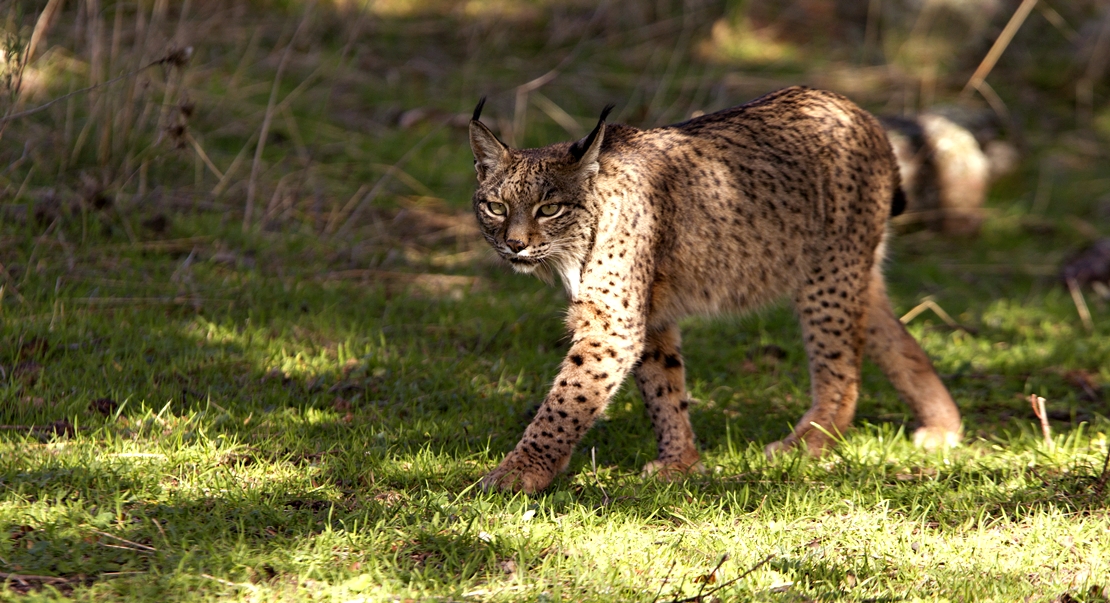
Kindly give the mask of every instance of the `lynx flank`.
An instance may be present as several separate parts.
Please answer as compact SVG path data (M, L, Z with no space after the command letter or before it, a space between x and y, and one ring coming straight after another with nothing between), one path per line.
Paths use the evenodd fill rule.
M561 278L570 300L567 318L572 343L552 388L514 450L483 481L483 487L534 492L544 489L567 465L573 449L631 371L644 399L658 443L658 458L645 466L645 473L671 477L702 469L690 421L678 321L686 315L749 311L789 296L801 324L811 377L812 405L785 439L767 446L768 453L799 445L816 455L834 443L829 435L846 431L854 417L864 351L879 365L920 421L914 440L925 448L957 443L961 428L959 412L926 355L893 314L880 270L887 220L902 202L897 165L882 128L872 116L837 94L795 87L775 92L747 104L651 131L606 123L607 107L594 131L579 141L523 150L508 148L480 120L481 102L469 126L478 184L472 203L485 238L518 272Z

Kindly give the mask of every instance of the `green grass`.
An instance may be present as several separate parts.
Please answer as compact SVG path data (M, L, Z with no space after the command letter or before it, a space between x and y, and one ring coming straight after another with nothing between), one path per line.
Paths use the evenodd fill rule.
M989 218L975 240L906 231L894 240L887 273L896 310L905 313L929 296L962 326L954 329L928 311L908 325L934 361L965 416L965 445L933 455L914 449L906 436L913 418L875 366L865 364L857 427L823 460L790 455L768 462L761 446L783 437L809 404L805 359L795 319L787 308L683 324L693 418L709 474L667 484L638 476L656 448L635 388L625 385L551 489L535 497L482 493L474 484L512 448L553 378L567 345L562 291L496 265L466 212L472 174L464 130L424 123L404 130L395 121L404 109L467 111L481 94L491 94L490 119L511 128L516 88L573 56L542 93L586 127L606 101L625 99L620 120L645 125L748 99L744 91L803 79L854 52L847 44L829 55L784 37L786 62L714 63L700 49L718 16L707 7L685 14L668 4L617 16L562 2L399 12L391 1L368 21L344 62L339 60L358 11L319 5L278 89L282 99L322 64L330 65L275 118L259 172L255 224L241 226L257 133L284 45L303 13L299 2L246 4L243 15L199 2L182 27L204 42L179 75L196 106L188 128L221 171L246 147L245 161L224 190L192 150L156 142L153 116L124 141L85 97L8 126L0 154L0 321L0 600L648 601L972 601L1107 601L1110 597L1110 485L1104 472L1110 431L1110 308L1088 290L1095 330L1085 331L1069 293L1054 278L1059 266L1083 241L1106 235L1104 141L1092 157L1030 116L1028 162L993 188ZM74 45L45 59L53 96L85 83L87 50L71 38L77 11L66 2L51 43ZM522 142L539 145L568 135L534 103L524 115ZM388 174L377 195L338 237L347 201ZM135 107L161 107L166 73L148 72L150 91ZM1026 397L1045 397L1053 436L1046 442ZM1058 168L1048 202L1034 203L1042 164ZM879 86L859 99L877 111L897 100ZM1072 101L1055 97L1038 111L1062 120ZM134 7L111 4L103 13L107 33L117 9L132 23ZM998 69L1011 76L1029 69L1008 54ZM107 90L105 106L126 107L122 86ZM1019 36L1017 56L1039 50ZM79 150L74 139L87 123L91 132ZM736 84L736 70L759 75ZM176 12L158 26L173 31ZM1002 91L1025 85L1014 75Z

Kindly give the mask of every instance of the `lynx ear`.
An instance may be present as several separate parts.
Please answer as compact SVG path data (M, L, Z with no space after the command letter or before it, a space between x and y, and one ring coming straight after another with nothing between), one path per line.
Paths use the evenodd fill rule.
M478 180L483 181L487 175L499 166L506 158L508 154L508 147L497 138L490 129L480 122L480 115L485 102L484 96L475 108L469 129L469 136Z
M598 156L604 139L605 125L605 119L615 106L611 104L604 108L597 124L592 132L584 138L577 141L570 146L569 152L581 171L588 174L595 174L598 170Z

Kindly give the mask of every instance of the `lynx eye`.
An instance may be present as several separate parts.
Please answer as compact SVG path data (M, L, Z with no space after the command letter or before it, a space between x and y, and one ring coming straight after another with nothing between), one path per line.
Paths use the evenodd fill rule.
M486 202L486 208L489 213L496 216L504 216L507 211L505 204L498 202Z
M538 214L543 217L550 217L555 215L561 210L561 205L557 203L549 203L539 207Z

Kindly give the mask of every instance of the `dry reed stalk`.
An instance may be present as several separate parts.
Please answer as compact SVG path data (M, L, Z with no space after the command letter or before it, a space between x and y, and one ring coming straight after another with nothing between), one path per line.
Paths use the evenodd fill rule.
M325 69L325 65L319 65L295 88L280 101L275 108L275 110L285 110L306 90L312 85L317 77L324 73Z
M398 167L385 164L375 163L371 167L384 170L393 170L393 177L400 181L417 193L423 196L432 198L436 197L436 193L427 186L408 173Z
M117 104L119 96L107 93L108 89L104 95L108 99L105 104L106 114L104 119L98 119L100 131L100 138L97 153L98 162L102 167L106 165L112 155L111 151L113 136L119 113ZM105 72L111 73L112 66L118 53L122 24L121 18L122 13L117 5L115 15L111 40L108 45L109 49L105 58ZM100 34L105 35L103 17L98 15Z
M555 79L559 73L558 69L553 69L543 75L517 87L515 91L515 105L511 131L509 137L511 146L519 146L522 142L523 132L526 126L526 117L529 94Z
M153 30L165 23L168 11L169 0L155 0L152 10L151 24L151 30Z
M42 38L48 33L50 28L53 23L55 15L62 4L62 0L49 0L46 5L40 13L38 17L25 53L27 65L34 59L34 52Z
M293 142L299 158L306 166L310 161L310 156L294 115L288 105L282 104L279 109L287 129Z
M224 175L214 164L211 160L201 144L188 131L185 134L186 139L192 146L199 160L201 160L216 177L218 181L222 181L224 179Z
M868 58L874 55L876 47L879 45L879 21L881 14L881 0L869 0L864 35L864 41L862 55L863 62L867 62Z
M110 153L117 157L122 155L124 159L124 172L128 171L125 151L123 143L125 139L121 137L121 133L125 131L124 119L126 107L132 86L125 85L122 92L122 104L118 94L114 99L115 107L113 108L111 121L113 134L112 139L113 144ZM109 73L115 73L121 69L120 64L123 60L120 55L124 25L123 20L124 12L118 4L115 9L111 49L109 56Z
M688 12L683 11L682 27L673 47L666 67L662 76L659 80L654 94L646 110L646 118L650 123L658 125L663 115L658 109L669 89L683 55L683 50L687 47L692 30Z
M225 94L221 96L214 109L218 112L224 101L235 93L239 86L239 81L246 70L248 65L253 61L254 56L257 51L263 30L264 29L260 27L255 29L249 40L245 49L234 71L228 81Z
M1041 163L1038 175L1038 183L1031 208L1030 213L1035 214L1042 214L1046 210L1051 199L1054 177L1053 171L1047 159L1041 161Z
M14 200L17 200L21 198L35 170L36 165L32 164L32 165L29 169L27 174L13 197L10 197Z
M1067 285L1074 304L1080 317L1085 330L1089 333L1093 332L1094 325L1091 315L1080 286L1074 278L1067 278Z
M108 73L115 73L119 59L121 43L122 43L121 37L123 26L123 11L117 4L114 8L113 32L108 59Z
M71 145L74 139L73 133L76 116L76 98L75 94L76 78L70 78L70 90L66 97L66 103L65 122L63 128L63 149L71 148ZM59 177L66 172L68 165L68 154L61 152L59 162Z
M140 162L139 171L139 181L136 192L136 198L140 198L146 195L148 178L149 163L148 158L143 157Z
M991 85L985 81L978 84L977 90L983 97L991 108L1004 124L1010 124L1011 122L1009 110L1000 96L996 93Z
M124 154L125 171L129 171L133 160L131 153L132 131L134 119L136 96L139 92L139 80L135 77L126 88L124 101L120 116L121 130L120 135L117 139L121 145L119 150ZM143 7L139 4L136 8L134 31L135 56L131 68L138 69L143 63L144 50L140 45L140 41L145 39L146 29Z
M689 115L682 113L680 106L687 104L691 95L691 88L696 88L697 84L693 73L697 66L692 62L688 62L682 76L672 78L673 82L669 87L677 87L677 94L674 100L662 108L654 122L661 125L680 121ZM679 115L678 120L673 116Z
M197 191L201 190L206 165L196 150L199 145L191 135L186 130L184 137L185 141L194 149L194 185L193 190Z
M346 65L348 55L361 34L362 28L367 16L370 12L370 7L372 0L364 0L361 8L357 8L358 16L349 30L347 39L339 54L333 73L338 73L343 70ZM331 82L328 91L323 100L323 104L325 108L329 105L336 88L340 81L338 77L329 78ZM347 4L348 10L354 4L352 3Z
M70 154L69 163L75 163L80 154L85 142L94 126L95 122L94 116L99 112L98 109L104 98L100 95L92 105L90 109L89 114L86 120Z
M343 236L347 234L360 214L367 205L373 201L397 171L401 169L424 144L445 127L445 123L440 123L440 125L430 131L412 147L396 162L385 172L354 208L345 218L341 227L336 231L337 236Z
M291 172L280 178L268 204L265 212L262 218L262 222L265 223L273 219L280 201L282 200L286 192L287 182L298 172Z
M255 132L248 140L237 155L211 192L211 197L217 198L222 194L230 182L231 179L237 171L246 155L247 150L255 143L258 132Z
M697 111L705 111L705 107L706 99L716 80L716 76L714 67L711 63L706 62L696 84L695 90L690 96L690 100L685 109L680 115L680 119L686 119L690 117Z
M1106 10L1103 22L1083 75L1076 83L1076 97L1078 118L1081 124L1090 124L1093 118L1094 96L1094 85L1105 70L1107 63L1110 59L1110 10Z
M119 197L122 196L122 192L117 192L115 201L112 205L116 215L120 222L126 235L127 235L131 245L137 244L139 240L131 224L131 222L128 216L121 207L121 203L119 203Z
M346 42L341 50L339 58L337 62L337 68L341 69L354 44L358 39L367 15L370 13L370 7L373 0L365 0L362 5L361 9L358 10L358 17L351 28Z
M330 235L334 233L341 219L347 215L370 186L364 183L357 190L342 207L335 205L322 232L325 235Z
M1051 429L1048 420L1045 404L1045 398L1038 396L1034 394L1030 394L1027 398L1031 404L1034 414L1038 418L1042 432L1043 440L1045 444L1050 450L1054 448L1054 443L1051 437Z
M162 100L159 106L158 117L155 128L156 136L154 145L162 141L169 126L169 120L172 114L176 109L176 103L173 101L177 94L179 87L183 87L184 81L184 75L178 69L170 69L166 71L165 84L163 91Z
M564 56L556 66L542 75L526 83L516 87L514 113L510 135L510 146L516 146L522 142L523 132L525 128L529 94L555 79L562 71L568 65L579 55L594 25L609 4L609 0L599 3L589 23L584 27L581 36L571 52Z
M901 57L912 47L917 45L922 38L926 36L941 3L937 0L925 0L922 4L921 9L917 14L908 34L905 40L894 54L895 60Z
M1061 33L1069 43L1074 43L1079 36L1078 32L1068 24L1058 12L1044 2L1039 2L1036 7L1043 17Z
M257 179L261 169L262 158L269 129L272 121L281 79L298 36L308 22L308 18L316 3L312 1L306 4L304 13L297 27L290 38L283 52L273 83L270 96L259 134L250 176L248 180L246 201L242 228L245 233L250 229L257 186Z
M1023 0L1010 19L961 92L960 99L966 99L972 91L979 91L986 78L1008 46L1019 29L1039 0Z
M88 48L89 74L89 87L96 86L104 81L103 72L103 51L102 38L103 23L98 0L85 0L88 17L86 40ZM97 103L99 95L89 94L90 120L95 116L94 107Z
M164 24L167 7L167 0L155 0L150 10L150 15L143 25L142 40L139 50L139 64L146 64L150 55L150 50L152 46L152 39L156 33L161 31ZM129 148L134 148L138 146L140 136L147 131L147 125L157 105L150 101L154 93L153 87L143 90L142 110L132 127L133 137L128 143ZM141 16L143 12L141 3L137 11ZM146 183L144 167L143 176L140 181ZM169 85L169 75L165 86ZM142 165L146 166L145 159Z
M907 324L926 310L931 310L947 324L951 328L967 331L969 330L958 323L942 308L931 298L926 298L920 303L900 318L901 324Z
M144 66L135 71L129 72L95 86L90 86L76 90L37 106L23 111L2 117L0 117L0 122L7 122L29 116L47 109L57 103L63 101L68 101L78 95L94 91L127 78L132 77L145 70L164 63L166 59L160 59Z
M178 21L173 38L175 44L180 45L187 45L184 34L187 21L187 17L190 9L191 0L182 0Z

